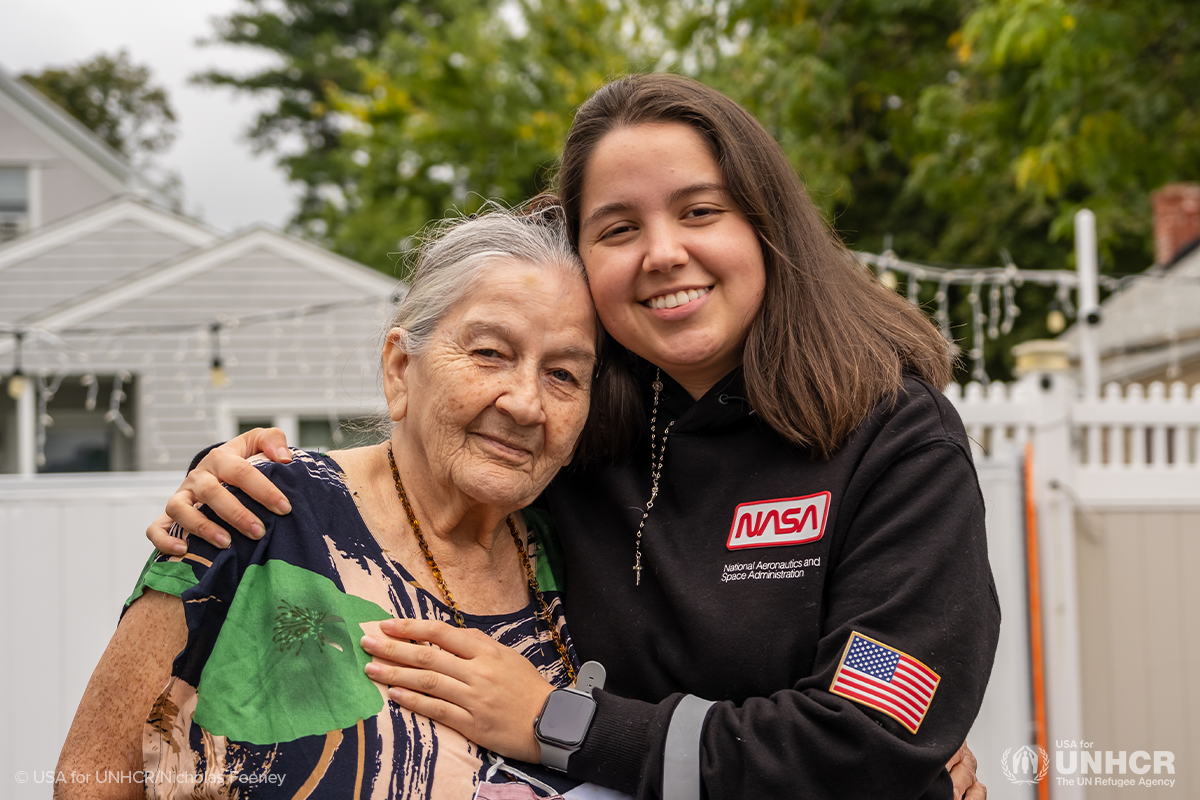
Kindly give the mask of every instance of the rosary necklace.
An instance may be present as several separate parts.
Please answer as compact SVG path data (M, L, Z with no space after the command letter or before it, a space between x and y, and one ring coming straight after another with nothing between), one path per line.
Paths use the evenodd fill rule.
M412 530L430 569L457 626L463 629L467 627L463 616L422 534L419 522L409 502L398 471L390 443L388 447L388 458L399 498L407 515ZM522 541L511 513L505 521L515 543L525 570L528 584L536 599L540 610L538 616L546 622L570 681L574 685L576 674L564 643L553 621L548 606L543 597L527 551Z
M636 533L635 548L635 562L633 569L636 575L635 585L639 586L643 567L641 563L642 559L641 545L644 528L659 491L659 485L667 442L667 438L674 421L666 424L662 437L661 446L657 445L656 428L657 410L663 385L661 381L661 368L656 373L656 377L651 385L654 391L650 428L651 478L651 492Z

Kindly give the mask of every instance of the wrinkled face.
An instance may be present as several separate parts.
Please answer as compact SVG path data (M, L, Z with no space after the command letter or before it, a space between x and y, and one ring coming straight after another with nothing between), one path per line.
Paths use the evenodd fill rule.
M741 362L745 336L762 300L767 277L757 234L726 192L719 166L700 134L682 123L649 123L612 130L601 139L586 166L582 195L579 250L587 269L591 292L604 327L624 346L659 366L698 397Z
M442 318L425 352L410 357L394 344L401 331L393 329L384 356L389 411L406 446L436 483L485 504L511 511L530 503L571 456L587 416L595 357L595 317L584 279L563 269L538 267L514 260L501 260L483 271L473 288Z

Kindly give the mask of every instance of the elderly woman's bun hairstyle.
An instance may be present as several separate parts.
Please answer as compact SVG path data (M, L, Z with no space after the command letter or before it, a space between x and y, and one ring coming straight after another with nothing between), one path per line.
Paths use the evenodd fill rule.
M748 111L721 93L688 78L667 74L629 76L604 86L579 108L567 138L558 176L558 188L571 242L578 246L583 185L588 160L602 138L611 130L649 123L680 123L696 130L711 149L731 198L759 235L768 279L763 303L748 332L742 361L748 398L759 417L785 438L827 457L856 429L882 400L895 399L905 372L919 377L940 388L950 379L950 348L928 319L893 292L877 284L825 223L778 144ZM621 364L623 348L611 341L605 368L615 371L611 397L602 401L615 411L604 422L608 441L629 442L643 415L641 393Z
M447 312L472 289L482 272L500 260L513 259L545 269L561 270L584 277L582 263L566 235L561 209L546 197L540 197L512 210L490 202L479 213L433 222L423 230L413 259L409 288L397 306L387 329L400 328L406 332L401 347L411 355L420 355L428 346L430 336Z

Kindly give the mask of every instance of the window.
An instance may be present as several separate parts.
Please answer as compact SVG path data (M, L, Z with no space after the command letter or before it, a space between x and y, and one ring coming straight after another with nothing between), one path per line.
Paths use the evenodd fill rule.
M106 419L114 384L113 376L97 376L93 384L85 383L91 376L68 375L62 381L54 397L47 405L46 412L50 419L45 428L44 463L36 467L39 473L130 471L135 469L135 438L126 435L115 422ZM15 473L19 470L18 443L19 438L16 403L0 392L0 473ZM122 387L125 397L119 405L126 422L136 426L133 411L136 407L134 381L124 381ZM92 409L87 408L89 395L95 399Z
M306 416L283 418L250 417L239 417L237 428L239 435L257 427L280 427L288 436L290 445L301 449L321 452L369 445L384 441L386 433L378 429L374 418L365 417L342 420L330 416L312 417ZM296 425L294 434L291 430L292 423Z
M15 238L28 230L29 206L28 171L25 167L0 167L0 242Z
M67 376L46 409L54 423L46 427L45 463L37 469L42 473L113 471L130 471L134 469L134 439L122 432L114 422L106 420L114 382L113 376L98 376L94 408L86 408L90 387L78 376ZM119 404L123 417L134 426L133 411L136 407L134 381L124 381L121 389L126 396Z

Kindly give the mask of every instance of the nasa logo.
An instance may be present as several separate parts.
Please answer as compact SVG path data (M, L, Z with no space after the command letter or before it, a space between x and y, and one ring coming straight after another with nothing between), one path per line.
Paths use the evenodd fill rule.
M750 502L738 505L735 510L726 548L732 550L747 548L803 544L819 540L823 536L831 494L826 491L807 496Z

